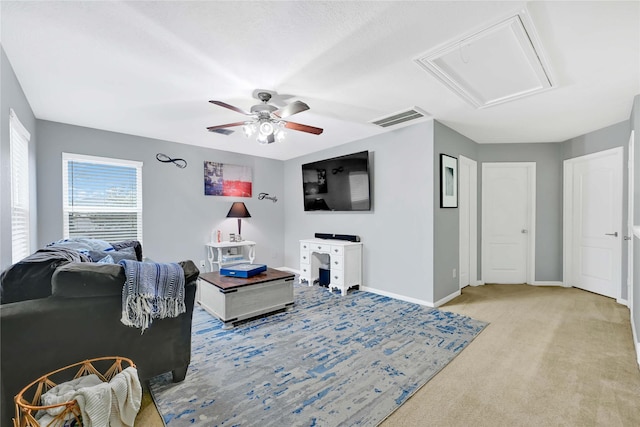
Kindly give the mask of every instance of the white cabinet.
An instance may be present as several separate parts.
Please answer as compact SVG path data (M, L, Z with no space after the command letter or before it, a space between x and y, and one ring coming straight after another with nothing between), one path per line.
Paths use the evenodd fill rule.
M225 241L223 242L212 242L206 244L209 264L212 272L217 270L226 265L236 264L250 262L248 263L253 263L255 256L255 242L251 241L231 242ZM243 250L247 247L247 251ZM231 252L235 252L235 254L231 254Z
M311 286L319 277L319 269L322 263L321 258L324 255L328 255L329 259L328 261L330 273L329 290L337 289L340 290L342 295L346 295L348 289L352 287L362 285L362 243L337 240L315 239L300 240L300 280L305 281Z

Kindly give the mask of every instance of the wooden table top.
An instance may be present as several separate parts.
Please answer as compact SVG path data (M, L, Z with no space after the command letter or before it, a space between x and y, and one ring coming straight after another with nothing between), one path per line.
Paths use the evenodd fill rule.
M210 283L223 290L227 290L239 287L251 285L277 280L296 277L293 273L283 271L270 268L267 268L267 270L249 278L245 278L229 276L221 276L218 272L202 273L199 277L209 283Z

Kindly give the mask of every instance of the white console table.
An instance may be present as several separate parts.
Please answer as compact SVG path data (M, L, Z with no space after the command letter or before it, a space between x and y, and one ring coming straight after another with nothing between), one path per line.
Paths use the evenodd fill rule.
M246 262L253 263L255 256L255 247L256 243L252 241L231 242L227 241L221 242L211 242L206 244L208 260L212 272L216 270L215 266L217 266L217 270L226 265L236 264ZM225 260L224 258L231 248L238 248L243 256L242 259ZM245 258L244 248L249 248Z
M342 295L346 295L348 289L352 287L362 285L362 243L339 240L321 239L308 239L304 240L300 240L300 280L305 281L311 286L319 277L320 260L318 259L317 254L329 254L329 260L330 276L329 289L331 290L336 289L340 290Z

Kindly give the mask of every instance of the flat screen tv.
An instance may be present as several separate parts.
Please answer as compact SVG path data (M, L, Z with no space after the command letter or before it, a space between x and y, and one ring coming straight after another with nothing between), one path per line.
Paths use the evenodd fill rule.
M305 164L302 165L304 200L304 211L371 211L369 160L369 151L360 152Z

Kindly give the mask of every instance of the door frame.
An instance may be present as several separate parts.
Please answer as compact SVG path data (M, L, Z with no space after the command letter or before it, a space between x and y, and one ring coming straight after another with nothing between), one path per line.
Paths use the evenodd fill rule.
M628 192L627 233L625 237L627 240L627 262L628 266L627 273L627 301L626 306L633 312L633 288L634 260L633 256L634 236L634 192L635 188L634 181L634 173L635 175L634 163L635 151L634 130L632 130L630 136L628 146L628 177L627 181L628 187Z
M620 157L620 168L624 167L624 147L615 147L615 148L604 150L586 155L564 160L563 165L563 286L568 287L574 287L570 282L572 280L571 273L573 271L574 249L572 245L574 231L573 222L574 213L573 210L573 179L574 165L579 162L596 159L603 156L615 155ZM622 285L621 280L622 270L617 272L618 276L618 286L616 292L616 298L619 303L620 301ZM621 205L619 222L622 231L626 228L626 224L623 224L622 206ZM619 254L620 267L622 268L622 245L620 245ZM621 200L623 204L623 196Z
M535 285L535 252L536 230L536 162L484 162L482 165L482 190L481 199L486 201L485 192L485 173L486 167L506 167L523 166L527 168L529 181L528 196L528 231L529 237L527 251L526 280L528 284ZM486 207L483 201L482 206L482 215L481 219L482 225L481 252L482 258L481 262L482 268L482 282L487 283L483 275L486 270L485 241L484 237L485 233Z
M467 201L469 205L468 213L469 217L464 219L463 215L459 215L459 232L465 221L468 221L469 227L469 241L463 242L460 236L459 246L468 245L469 249L469 258L468 262L469 266L469 285L476 286L480 284L477 279L477 239L478 235L477 218L478 211L477 206L477 162L460 154L459 158L459 178L460 186L467 185L467 180L461 179L464 168L460 167L463 163L469 166L469 186L468 190L469 200ZM459 290L466 286L461 283L463 275L459 274ZM461 251L459 251L459 270L464 261L462 258ZM465 193L459 190L459 195ZM466 203L461 200L460 203Z

